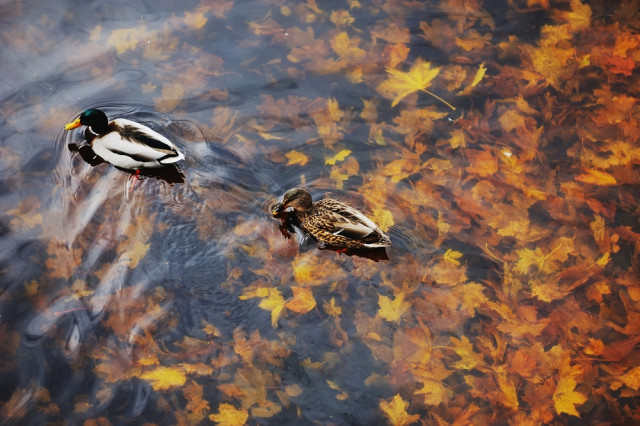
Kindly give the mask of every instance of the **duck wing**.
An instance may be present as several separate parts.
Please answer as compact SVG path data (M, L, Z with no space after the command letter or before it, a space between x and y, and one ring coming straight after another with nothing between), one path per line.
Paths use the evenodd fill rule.
M126 155L138 161L146 162L151 161L156 161L162 164L172 163L183 159L185 157L174 144L165 137L149 128L138 123L125 119L120 118L112 121L109 126L112 131L101 138L101 144L106 149L120 155Z
M345 244L345 240L349 240L368 247L387 246L391 244L388 238L377 226L377 225L358 210L344 203L334 200L326 199L317 202L315 206L315 214L310 215L305 221L304 226L312 235L316 235L327 242Z

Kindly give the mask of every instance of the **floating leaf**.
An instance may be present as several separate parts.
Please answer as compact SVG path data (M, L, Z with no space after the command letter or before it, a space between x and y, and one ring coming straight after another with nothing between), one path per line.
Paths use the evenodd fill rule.
M392 107L394 107L408 95L417 91L422 91L434 97L447 105L453 110L456 109L441 98L425 89L430 86L432 80L439 74L441 68L431 68L431 64L420 58L415 63L408 72L405 72L390 68L386 69L390 77L376 88L382 95L393 100Z
M277 323L282 311L285 307L286 303L279 290L275 289L268 289L268 297L264 298L258 305L262 308L271 311L271 323L273 327L277 327Z

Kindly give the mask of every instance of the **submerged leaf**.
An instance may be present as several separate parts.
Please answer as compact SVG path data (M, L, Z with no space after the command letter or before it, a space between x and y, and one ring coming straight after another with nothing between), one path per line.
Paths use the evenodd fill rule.
M352 151L347 149L343 149L332 157L325 160L325 165L334 165L339 161L344 161L345 158L350 155Z
M305 166L308 162L309 161L309 157L303 153L294 150L285 154L286 158L288 159L287 166L297 165L301 166Z
M406 411L410 403L404 401L401 396L398 394L392 398L391 402L387 402L383 400L380 403L380 408L393 426L403 426L408 425L420 419L420 415L409 415Z
M286 302L286 308L294 312L303 314L309 312L317 305L312 292L309 288L293 286L291 288L294 294L293 298Z
M240 409L236 409L233 405L225 403L221 403L218 408L218 413L209 415L209 419L219 425L224 426L241 426L245 425L248 419L249 415L247 410Z
M186 380L186 376L183 370L178 367L158 367L150 371L144 373L140 375L140 378L150 382L152 387L156 390L167 390L173 387L182 386Z
M582 393L574 391L577 385L576 378L582 375L582 368L578 365L570 366L568 358L560 371L560 376L553 396L554 406L558 414L566 413L573 416L581 417L575 407L577 405L581 405L589 399Z
M405 297L404 292L399 292L393 301L388 296L379 295L378 305L379 305L378 315L385 320L392 322L396 322L400 320L406 311L410 309L412 303L403 301Z

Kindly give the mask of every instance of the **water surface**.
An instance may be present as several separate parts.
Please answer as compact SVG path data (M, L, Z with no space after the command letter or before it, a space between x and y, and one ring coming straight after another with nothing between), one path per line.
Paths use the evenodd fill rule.
M0 415L5 423L203 424L221 422L228 415L238 424L560 423L592 421L630 422L637 417L638 265L638 109L637 104L638 10L628 1L612 14L606 2L414 2L388 1L134 2L15 1L0 5L0 339ZM322 250L310 239L300 244L293 229L270 216L270 208L286 190L303 185L317 199L328 193L365 211L389 234L394 246L373 252ZM100 108L112 118L123 117L145 124L174 141L187 156L178 166L132 181L128 173L93 157L80 130L65 133L62 126L87 108ZM423 63L435 75L402 95L384 87L396 70L416 81Z

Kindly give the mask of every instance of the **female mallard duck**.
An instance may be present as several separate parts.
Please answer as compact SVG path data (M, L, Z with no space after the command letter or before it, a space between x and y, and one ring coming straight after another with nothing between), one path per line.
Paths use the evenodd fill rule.
M298 222L299 228L313 236L318 241L329 246L355 249L384 247L391 246L391 241L380 229L376 224L359 211L343 202L328 198L323 199L314 203L308 191L300 188L294 188L284 194L282 202L277 204L272 210L272 215L276 216L288 209L292 209Z
M138 170L142 168L158 168L182 160L184 156L177 147L164 136L145 126L123 118L118 118L109 122L104 112L96 109L87 109L74 121L65 125L65 130L70 130L82 126L87 126L85 137L92 147L94 152L104 160L120 168L132 170Z

